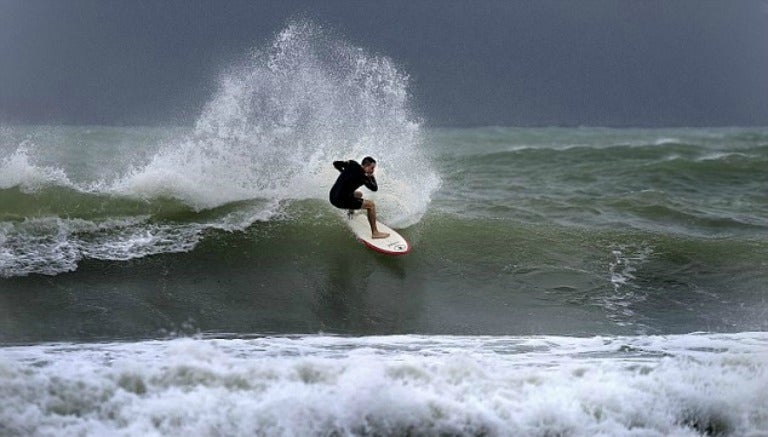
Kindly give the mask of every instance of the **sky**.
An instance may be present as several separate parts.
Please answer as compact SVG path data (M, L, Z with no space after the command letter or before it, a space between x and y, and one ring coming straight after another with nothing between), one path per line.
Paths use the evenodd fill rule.
M140 125L155 124L191 124L215 91L217 75L252 49L264 47L294 19L306 19L334 32L348 43L389 58L409 76L413 110L429 126L636 126L640 127L768 125L768 0L539 0L535 1L449 0L308 0L251 1L227 0L0 0L0 123Z

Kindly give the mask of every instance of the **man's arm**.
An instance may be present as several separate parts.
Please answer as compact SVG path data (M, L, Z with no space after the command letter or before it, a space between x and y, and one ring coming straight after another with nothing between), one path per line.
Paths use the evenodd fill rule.
M348 165L348 161L335 161L334 160L333 165L338 171L342 172L346 167Z
M364 185L369 189L374 192L378 190L378 188L376 180L374 176L373 175L369 175L364 177Z

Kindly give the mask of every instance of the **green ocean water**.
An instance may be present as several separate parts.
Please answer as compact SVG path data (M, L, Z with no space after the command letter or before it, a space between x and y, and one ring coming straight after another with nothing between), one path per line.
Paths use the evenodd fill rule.
M526 128L422 129L419 156L422 172L394 176L398 161L379 159L380 193L366 193L379 203L381 221L394 224L414 244L411 255L393 258L371 252L354 240L339 215L324 199L334 179L329 159L305 162L289 182L276 159L263 170L252 164L216 176L221 185L210 189L206 172L189 173L181 160L167 159L169 145L190 133L182 128L14 127L4 129L0 205L0 267L3 305L2 340L8 342L66 338L145 337L184 329L231 332L303 332L471 334L638 334L707 331L734 332L766 329L768 198L768 130L749 128L640 130L588 128ZM215 171L224 153L213 145L204 153ZM424 188L424 179L438 182L425 196L409 196L409 190ZM254 191L236 183L253 180ZM337 158L356 158L338 150Z

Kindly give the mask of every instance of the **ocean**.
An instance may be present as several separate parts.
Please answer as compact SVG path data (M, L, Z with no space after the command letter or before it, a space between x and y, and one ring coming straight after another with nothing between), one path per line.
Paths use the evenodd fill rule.
M435 128L416 116L409 92L410 78L391 61L298 24L288 27L269 45L221 74L217 90L192 126L117 127L0 125L0 435L525 435L544 436L629 435L768 435L768 128ZM331 161L375 156L379 191L363 193L377 203L380 220L399 230L412 244L411 253L396 257L375 253L356 241L326 197L337 173Z

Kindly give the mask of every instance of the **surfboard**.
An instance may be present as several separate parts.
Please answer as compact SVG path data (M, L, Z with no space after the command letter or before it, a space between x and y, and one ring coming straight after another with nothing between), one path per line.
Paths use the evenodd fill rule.
M367 246L372 249L379 252L391 255L407 254L410 250L410 244L400 234L381 222L377 221L377 227L379 231L391 234L387 238L381 239L373 239L371 236L371 229L368 220L366 210L359 210L350 215L345 214L347 223L349 227L358 239Z

